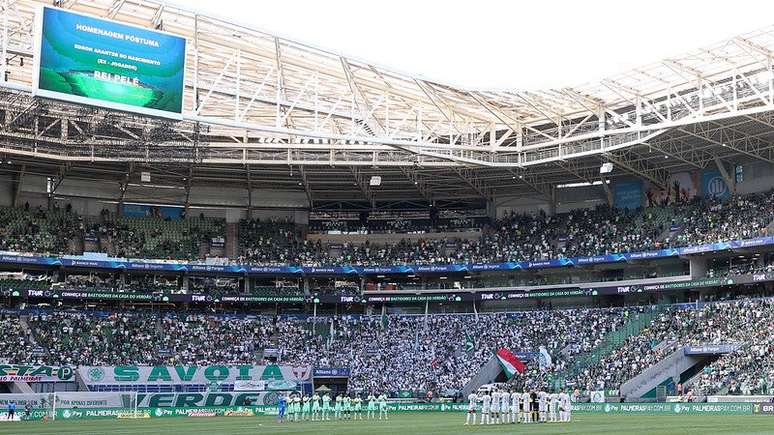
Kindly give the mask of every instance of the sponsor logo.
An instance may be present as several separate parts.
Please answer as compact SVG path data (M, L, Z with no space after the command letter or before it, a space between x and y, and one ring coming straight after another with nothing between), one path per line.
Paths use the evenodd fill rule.
M186 413L189 417L214 417L218 414L214 411L205 409L200 410L196 409L190 409L192 410L187 410Z
M756 414L774 414L774 403L754 403L753 406L753 413Z
M151 416L148 412L144 411L140 412L119 412L116 416L116 418L120 419L151 418Z
M105 376L104 368L100 367L92 367L88 370L87 375L88 379L93 382L99 382L103 380Z
M256 414L250 409L237 408L239 409L231 410L227 410L224 412L224 416L241 416L248 417L253 416Z
M718 198L726 195L729 193L725 181L720 177L711 177L707 182L706 188L708 196Z

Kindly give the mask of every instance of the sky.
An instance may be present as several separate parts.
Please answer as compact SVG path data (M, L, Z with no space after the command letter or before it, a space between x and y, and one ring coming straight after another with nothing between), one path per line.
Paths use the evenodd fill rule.
M177 0L172 2L203 12L400 71L445 83L469 88L531 90L577 85L594 81L774 24L774 1L661 0L631 1L589 0L585 1L447 0L284 0L271 2L255 0Z

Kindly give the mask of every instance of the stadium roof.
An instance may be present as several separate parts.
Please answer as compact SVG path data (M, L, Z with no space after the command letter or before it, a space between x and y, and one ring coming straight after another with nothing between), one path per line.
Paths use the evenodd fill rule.
M66 0L56 3L61 7L186 36L189 45L183 122L174 122L32 98L33 23L37 7L48 2L19 0L3 3L1 28L8 34L1 47L7 58L7 80L0 107L5 113L1 151L31 165L66 165L121 173L151 163L165 162L186 172L197 182L224 180L243 185L250 178L267 178L293 189L303 188L313 199L387 201L404 199L485 198L505 194L534 193L547 196L557 183L599 180L599 163L611 161L617 168L611 176L637 176L664 185L668 171L702 168L719 163L752 159L774 162L771 144L774 137L772 74L774 27L765 28L595 82L534 92L459 88L364 61L169 4L140 0ZM367 185L369 175L382 175L385 183L378 189ZM572 83L572 66L568 66L568 83Z

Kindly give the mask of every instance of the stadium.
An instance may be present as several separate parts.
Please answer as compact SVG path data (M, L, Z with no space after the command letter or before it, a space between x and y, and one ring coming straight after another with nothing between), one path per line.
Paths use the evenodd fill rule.
M590 83L551 89L528 91L465 88L411 74L179 6L152 0L0 0L0 327L0 433L352 433L622 433L772 433L774 389L774 26L750 32Z

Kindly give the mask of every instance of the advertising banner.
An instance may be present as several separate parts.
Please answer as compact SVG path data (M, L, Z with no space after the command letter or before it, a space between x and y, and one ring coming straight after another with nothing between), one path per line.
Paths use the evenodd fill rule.
M330 378L337 377L341 377L345 378L350 376L350 368L315 368L313 372L313 376L316 377Z
M612 413L623 413L628 414L643 413L682 414L751 414L753 411L753 403L679 403L574 403L572 408L573 412Z
M228 407L211 407L189 408L149 408L136 410L131 408L79 409L65 409L56 411L56 419L72 420L87 419L122 419L145 418L182 417L212 417L235 416L251 416L262 415L264 411L262 409L250 406L232 406Z
M643 182L639 180L619 182L613 186L613 196L615 208L633 210L642 206L643 190Z
M623 286L615 286L542 289L538 287L528 287L517 289L500 289L494 292L485 290L443 293L411 293L405 294L369 292L363 295L346 296L324 295L262 298L248 295L212 295L165 293L132 293L53 290L16 290L9 295L13 297L73 300L86 300L201 303L207 304L224 302L245 304L276 303L342 304L411 303L422 302L505 301L509 300L604 296L609 295L623 295L635 293L650 293L759 282L774 281L774 273L758 273L760 274L741 275L728 278L706 278L694 280L667 282L655 284L631 284Z
M702 173L702 190L701 192L703 197L724 200L730 197L731 193L725 181L719 171L715 170L707 170Z
M739 348L741 344L734 343L729 344L717 344L701 345L685 346L683 349L684 355L714 355L733 352Z
M350 266L322 267L277 266L221 265L198 264L175 261L127 261L123 259L98 260L73 257L53 257L7 253L0 254L0 263L29 265L74 267L81 268L146 271L214 273L219 274L286 275L349 275L398 274L505 271L538 269L648 260L770 245L774 245L774 236L764 236L751 239L726 241L679 248L669 248L651 251L607 254L588 257L578 257L533 261L478 264L407 265L374 267ZM229 299L228 302L282 302L303 301L304 296L263 296L241 295L236 299ZM345 298L353 296L340 296Z
M765 402L774 403L774 395L715 395L713 396L707 396L705 400L709 403L744 402L758 403Z
M753 414L761 414L774 415L774 403L753 403Z
M74 381L74 369L69 367L38 365L0 364L0 382L70 382Z
M232 406L166 407L142 407L70 408L57 409L55 413L48 409L35 409L30 419L38 419L55 414L56 419L107 419L132 418L197 417L238 416L277 415L277 405ZM774 414L774 404L768 403L573 403L573 412L586 413L613 414L735 414L739 415ZM468 403L427 403L409 402L407 403L388 403L388 412L467 412Z
M88 104L151 115L181 119L184 84L186 41L183 37L51 7L43 6L38 14L34 80L33 87L35 95L83 104Z
M215 383L221 383L232 384L236 381L264 380L269 381L309 381L312 371L310 366L301 367L270 365L263 366L245 365L210 365L208 366L85 366L77 368L86 385L113 385L117 384L164 385L207 385Z
M106 300L125 301L148 302L156 301L157 302L166 302L170 300L169 296L160 294L125 292L97 291L63 290L35 290L27 290L27 297L37 297L69 300L67 299L82 300Z
M229 392L173 393L137 393L129 391L127 392L70 392L44 393L18 393L0 394L0 406L5 408L9 402L14 401L21 410L28 404L35 408L73 408L88 409L121 407L130 408L139 407L143 408L150 407L190 407L235 406L273 405L277 403L277 392L241 392L237 391Z

